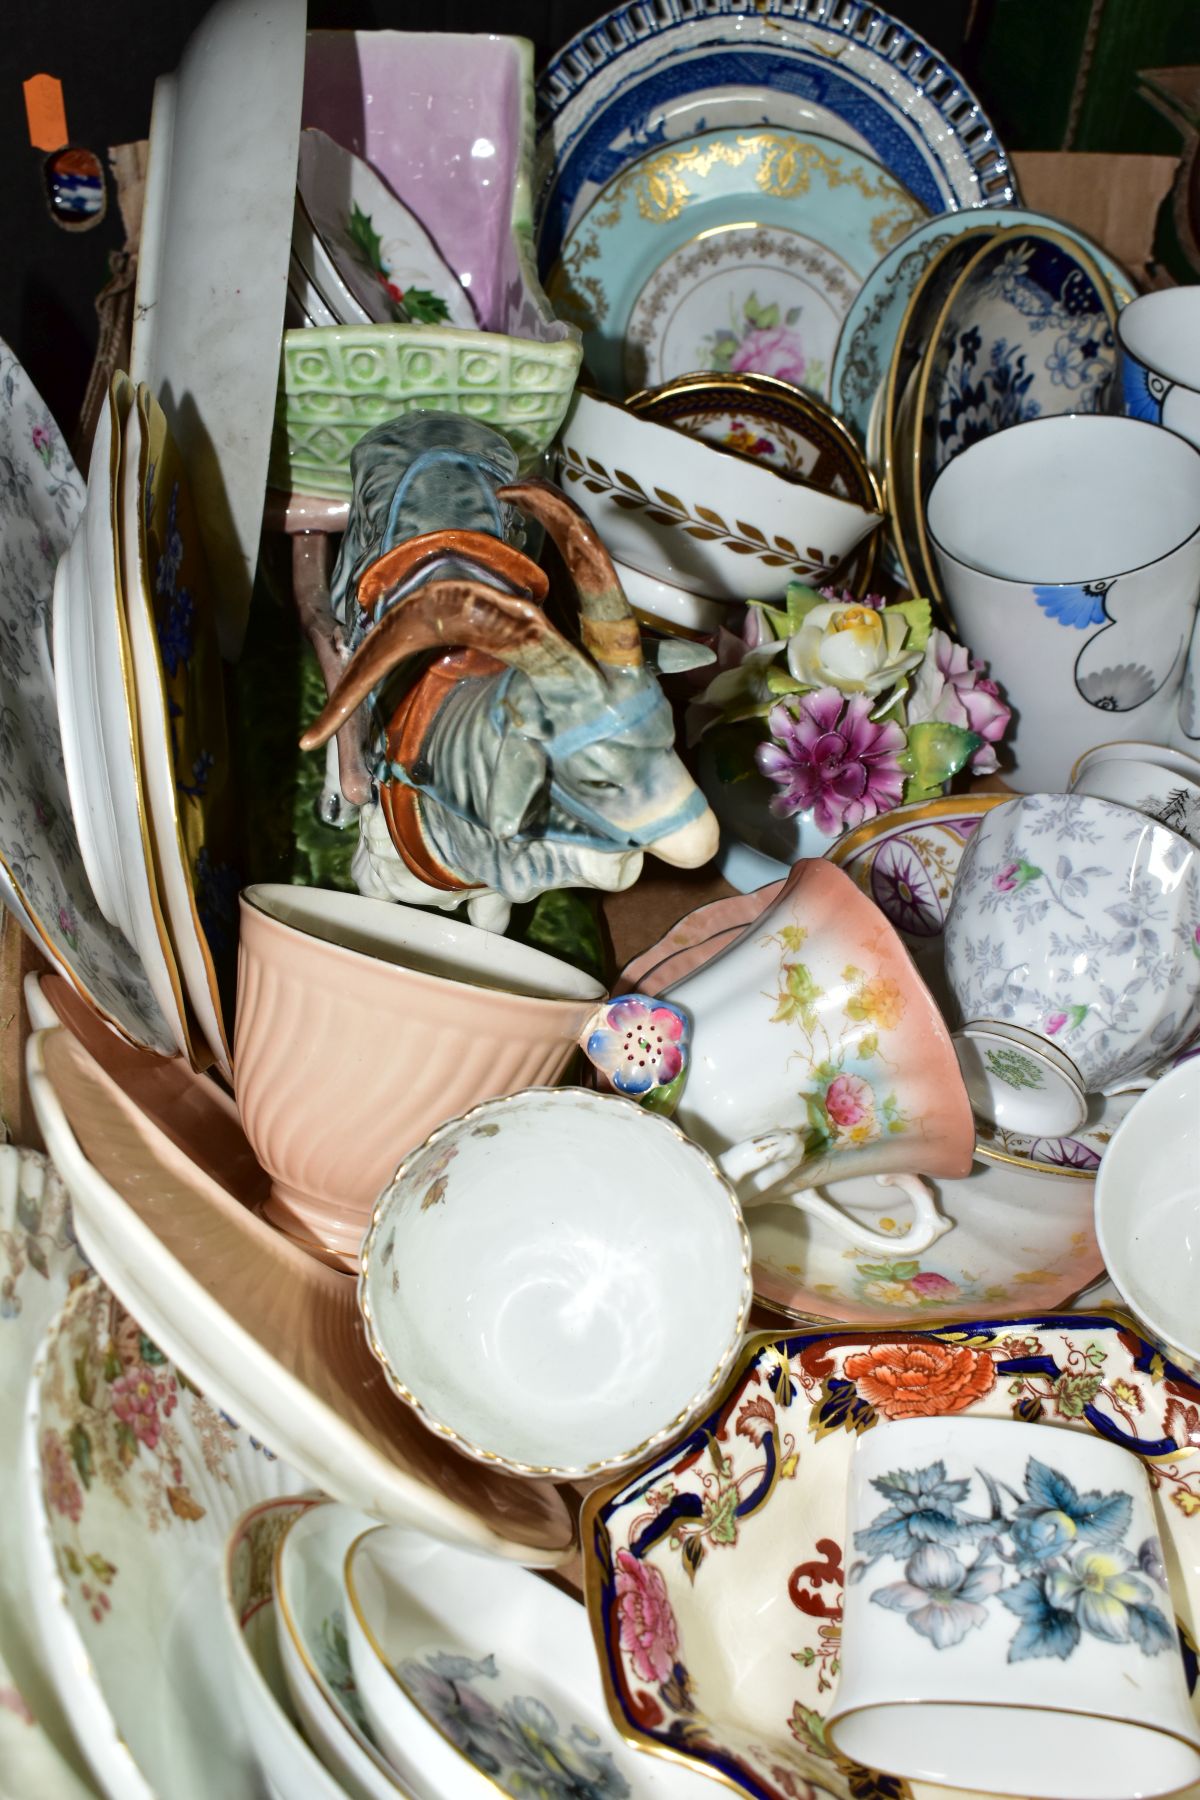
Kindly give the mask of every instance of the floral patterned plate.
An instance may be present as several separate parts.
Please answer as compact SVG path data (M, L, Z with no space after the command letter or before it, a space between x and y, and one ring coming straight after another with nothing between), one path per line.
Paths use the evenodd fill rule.
M941 938L947 909L962 852L984 812L1012 798L1010 793L944 797L895 809L843 836L827 854L874 899L904 938L921 974L945 1011L950 1004L944 973ZM1092 1181L1109 1139L1138 1096L1127 1092L1107 1098L1093 1096L1085 1125L1072 1137L1034 1139L977 1121L977 1154L989 1161L1077 1176L1080 1181Z
M617 397L697 369L773 374L826 397L837 334L859 285L879 256L926 215L923 207L880 164L828 138L766 130L748 132L712 131L645 156L612 179L571 232L547 289L559 312L583 328L585 360L602 392Z
M892 448L911 457L912 526L919 556L914 589L941 601L941 587L927 532L924 505L937 474L954 456L982 437L1019 422L1064 412L1083 413L1103 411L1116 366L1117 303L1105 275L1081 242L1045 225L1002 229L972 257L948 291L924 349L915 396L911 439Z
M879 261L858 292L843 323L834 358L831 397L838 414L864 445L868 444L871 407L886 377L903 315L917 281L935 255L956 236L979 229L979 215L972 209L941 213L918 226ZM1054 221L1055 229L1068 239L1081 243L1104 273L1120 306L1127 304L1137 292L1129 275L1099 246L1061 221ZM1048 224L1043 216L1017 207L989 207L985 224L994 229Z
M843 1591L850 1559L844 1537L847 1475L856 1438L902 1418L968 1414L1045 1424L1045 1465L1053 1471L1056 1430L1090 1430L1142 1456L1156 1496L1170 1579L1159 1565L1124 1574L1134 1556L1119 1550L1110 1606L1143 1603L1177 1617L1194 1703L1200 1594L1200 1390L1120 1317L1078 1314L965 1324L929 1332L801 1334L752 1339L723 1399L702 1425L641 1474L587 1497L583 1523L586 1592L611 1715L628 1741L673 1759L683 1758L757 1800L892 1800L945 1794L945 1789L903 1784L847 1764L824 1737L839 1665ZM940 1631L949 1646L965 1631L955 1587L965 1580L956 1492L939 1489L936 1467L895 1477L905 1497L894 1520L897 1537L936 1510L947 1555L925 1610L908 1614L914 1630ZM1059 1482L1056 1514L1045 1507L1029 1581L1071 1591L1068 1543L1083 1526L1084 1497ZM1060 1644L1076 1641L1091 1615L1067 1601Z
M175 1043L138 960L119 931L101 915L87 877L69 801L50 652L51 606L56 564L63 555L83 514L85 490L55 423L8 347L0 343L0 527L0 842L0 870L21 910L16 916L80 994L132 1040L169 1052Z
M81 1800L93 1792L34 1634L33 1600L21 1509L14 1491L21 1452L24 1396L42 1336L72 1286L84 1279L84 1266L72 1233L68 1193L45 1156L3 1145L0 1149L0 1462L11 1483L7 1503L0 1507L0 1792L9 1800L45 1796L60 1800Z
M442 258L420 221L390 190L369 164L318 129L309 127L300 133L297 222L292 241L301 264L340 323L447 323L474 330L479 323L471 298Z
M221 1647L220 1563L230 1528L237 1516L261 1499L303 1491L304 1481L207 1400L171 1363L96 1277L75 1288L50 1329L31 1378L25 1418L27 1549L38 1629L60 1675L60 1695L91 1768L112 1800L260 1799L259 1770L239 1718L234 1664Z

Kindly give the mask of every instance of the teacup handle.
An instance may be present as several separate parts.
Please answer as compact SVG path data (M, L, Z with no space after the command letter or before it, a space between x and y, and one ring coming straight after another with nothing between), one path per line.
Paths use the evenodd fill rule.
M689 1016L680 1009L652 996L635 993L615 996L599 1004L577 1039L591 1063L609 1078L615 1088L653 1111L672 1112L687 1075L691 1033Z
M859 1224L811 1187L780 1193L777 1186L805 1160L805 1136L792 1130L778 1130L738 1142L718 1158L722 1171L738 1191L743 1207L770 1198L774 1203L789 1204L823 1221L829 1228L861 1248L892 1256L901 1242L905 1253L920 1253L952 1228L952 1223L939 1212L932 1190L917 1176L905 1174L878 1176L879 1183L902 1190L913 1208L913 1225L902 1238L875 1232Z

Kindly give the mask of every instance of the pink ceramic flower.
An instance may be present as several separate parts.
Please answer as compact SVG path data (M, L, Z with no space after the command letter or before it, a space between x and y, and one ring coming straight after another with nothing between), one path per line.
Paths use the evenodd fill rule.
M665 1003L655 1004L638 996L620 996L607 1007L602 1024L589 1037L586 1053L595 1066L608 1075L616 1088L629 1094L643 1094L656 1085L665 1086L679 1075L684 1065L687 1045L687 1021L681 1012Z
M1054 1035L1061 1031L1067 1020L1066 1013L1059 1011L1048 1015L1045 1022L1045 1029L1050 1035Z
M861 1078L850 1074L841 1074L831 1082L825 1096L825 1110L839 1138L865 1142L879 1134L875 1114L875 1096L870 1084Z
M917 671L907 703L907 721L911 725L936 719L973 732L985 741L971 758L970 767L974 775L995 772L998 764L994 746L1002 739L1011 719L1011 710L1003 701L996 683L983 675L984 666L974 662L966 648L954 642L947 633L936 628L931 633L923 661Z
M873 722L869 714L875 702L864 693L847 700L833 687L797 696L790 696L772 709L767 720L773 743L759 746L755 754L759 769L783 790L769 802L773 812L784 817L811 809L817 829L831 836L854 827L899 804L904 780L897 756L905 748L905 734L897 724Z
M1020 863L1013 862L999 870L993 878L993 886L1001 892L1013 892L1021 885L1019 878Z
M31 437L34 448L48 467L51 459L52 451L52 443L50 431L44 423L33 426Z
M129 1426L137 1439L151 1449L156 1447L163 1421L177 1405L174 1378L161 1376L146 1364L138 1364L114 1381L110 1393L113 1410L117 1418Z
M677 1625L668 1599L665 1581L659 1570L638 1560L627 1550L619 1550L616 1559L616 1588L620 1647L628 1653L640 1680L661 1684L670 1678L679 1642Z
M777 377L797 385L802 383L807 364L801 339L797 334L783 327L751 330L742 340L730 361L730 369L735 372L753 371Z
M55 1431L47 1429L42 1436L41 1456L44 1490L49 1504L59 1513L77 1524L81 1517L83 1506L83 1493L74 1473L66 1448L61 1438Z

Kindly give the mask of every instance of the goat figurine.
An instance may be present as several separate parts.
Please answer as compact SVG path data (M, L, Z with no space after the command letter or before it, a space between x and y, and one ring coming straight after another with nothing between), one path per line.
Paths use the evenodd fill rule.
M563 886L624 890L638 878L646 850L675 867L698 867L716 852L717 821L675 752L673 718L653 671L645 665L637 624L603 544L576 505L545 480L511 483L512 452L503 438L473 421L423 413L376 429L357 446L351 519L332 584L333 610L350 653L321 714L300 740L305 750L340 741L373 695L372 780L361 807L353 876L365 894L449 910L466 901L472 923L503 931L513 904ZM522 513L538 521L555 541L576 586L583 647L572 644L544 617L545 575L508 540ZM413 501L421 490L438 523Z

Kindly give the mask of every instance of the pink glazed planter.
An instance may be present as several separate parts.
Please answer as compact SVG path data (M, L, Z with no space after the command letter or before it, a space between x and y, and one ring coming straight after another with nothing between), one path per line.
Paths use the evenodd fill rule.
M302 887L256 886L242 894L234 1071L236 1100L244 1132L272 1181L265 1217L305 1247L352 1272L373 1205L403 1157L443 1122L486 1100L558 1081L579 1046L633 1095L674 1078L687 1056L687 1025L681 1014L636 996L608 1002L600 985L571 966L530 947L443 917L360 896ZM630 1053L642 1065L636 1085L619 1072Z

